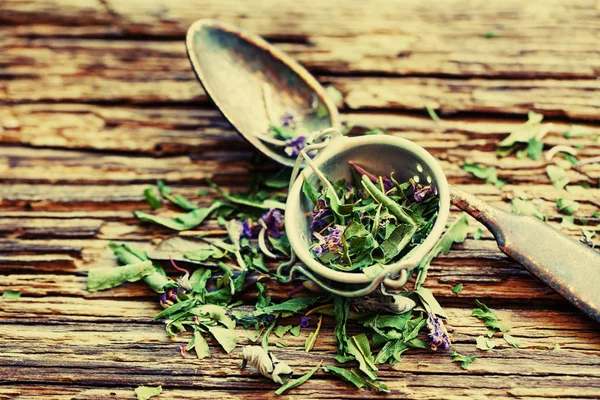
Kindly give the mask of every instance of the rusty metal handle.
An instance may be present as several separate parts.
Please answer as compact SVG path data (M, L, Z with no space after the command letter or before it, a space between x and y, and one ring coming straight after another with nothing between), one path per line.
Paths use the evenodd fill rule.
M485 225L494 236L501 251L517 261L535 275L600 324L600 253L582 244L571 239L534 217L517 215L498 209L455 187L450 185L450 195L452 204L465 211Z

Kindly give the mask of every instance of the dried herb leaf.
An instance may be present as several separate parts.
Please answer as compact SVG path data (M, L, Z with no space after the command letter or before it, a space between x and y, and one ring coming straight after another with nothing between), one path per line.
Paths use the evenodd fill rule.
M290 381L278 389L275 393L277 395L281 395L286 391L297 387L303 384L307 381L318 371L322 364L321 362L307 373L304 375L292 381Z
M568 215L572 215L580 208L580 204L575 201L568 198L560 198L556 200L557 207L560 213Z
M283 337L286 333L290 331L292 327L291 325L277 325L274 330L273 333L279 338Z
M565 138L572 138L576 137L589 136L594 134L587 129L587 128L577 125L573 125L571 126L570 126L569 130L564 133Z
M461 363L461 368L465 369L466 370L469 364L470 364L479 356L465 356L460 354L456 352L453 352L450 354L452 358L453 363L454 362Z
M476 299L476 303L480 308L472 311L472 316L484 321L484 326L490 329L498 331L506 332L510 330L510 326L504 323L501 323L495 313L487 306Z
M546 172L552 183L555 188L561 189L565 187L570 181L564 169L554 165L548 165L546 168Z
M348 353L354 356L354 358L359 362L359 369L365 373L370 379L376 380L377 378L376 372L378 369L375 364L375 360L371 352L370 345L366 334L362 333L358 335L352 336L348 342Z
M492 349L496 347L496 343L491 339L487 338L483 336L480 336L476 338L477 345L476 343L476 348L482 350L486 351Z
M3 298L13 299L17 299L21 297L21 295L20 291L16 291L8 290L3 292L2 297Z
M503 337L506 342L514 347L518 348L519 346L519 340L510 335L504 332Z
M211 334L227 353L230 353L236 346L238 337L237 332L233 329L229 329L220 327L212 326L208 326L207 328Z
M193 337L190 341L185 348L188 351L194 349L198 359L211 358L210 350L208 344L206 340L199 331L195 331Z
M459 283L450 290L454 293L454 294L459 295L463 288L463 284L461 283Z
M474 241L475 240L480 240L484 232L482 228L480 227L479 226L473 236Z
M162 203L160 198L152 187L150 187L145 189L143 193L146 200L152 209L156 209L161 207Z
M365 378L360 376L358 371L354 369L348 369L332 366L327 366L323 368L327 372L332 373L346 381L353 384L355 387L360 388L364 387L366 384L364 381Z
M315 331L311 332L308 337L305 343L305 351L307 352L311 351L314 347L317 338L321 328L323 316L321 315L320 314L318 323L316 328Z
M502 187L507 183L497 178L497 171L494 166L486 167L479 166L475 164L463 163L463 169L476 177L480 179L484 179L488 183L492 184L498 188Z
M270 314L277 312L287 311L290 312L298 312L307 308L313 305L322 298L319 296L307 296L303 297L299 297L284 301L284 302L259 309L254 313L255 315Z
M541 122L543 119L543 115L533 112L528 112L528 121L518 127L499 143L496 152L497 156L504 157L516 151L519 145L528 145L531 139L541 140L548 130L542 129Z
M120 267L110 267L96 268L89 270L88 277L86 285L86 289L91 292L113 288L121 285L126 282L135 282L151 274L155 271L151 261L142 261L134 264L130 264Z
M137 398L137 400L147 400L153 397L160 395L162 392L162 387L160 386L155 387L145 386L139 386L134 390L136 394Z
M441 120L434 109L428 106L426 106L425 109L430 117L433 121L438 122Z
M182 214L174 218L167 218L139 211L133 211L134 216L144 222L151 222L178 231L187 230L195 227L199 225L212 213L227 204L220 201L215 201L211 206L198 208L188 213Z

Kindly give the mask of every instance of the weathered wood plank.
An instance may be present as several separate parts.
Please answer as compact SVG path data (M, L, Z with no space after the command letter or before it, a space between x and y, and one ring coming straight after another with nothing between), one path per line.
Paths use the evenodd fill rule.
M303 5L288 1L278 2L275 8L268 2L253 3L194 1L181 4L165 1L144 2L143 6L134 3L81 1L75 6L69 3L69 12L63 12L63 2L59 0L38 2L34 8L29 1L11 0L0 21L15 26L7 33L21 36L136 37L182 40L189 25L197 18L217 17L279 41L292 41L281 46L311 68L343 73L439 74L465 76L581 77L594 78L598 76L597 21L594 1L584 0L575 3L562 1L529 3L527 8L515 0L500 4L476 1L429 2L418 4L406 1L395 1L383 9L372 3L358 5L351 2L334 5L317 5L309 1ZM121 41L117 43L86 43L86 47L154 47L164 60L175 52L182 52L182 45L137 43L133 45ZM68 40L45 39L28 42L28 48L47 47L53 50L79 47ZM491 30L499 36L491 40L484 37ZM20 65L26 65L30 58L26 56L19 58ZM501 24L496 18L502 14ZM540 5L545 12L538 12ZM59 32L52 25L61 27Z
M7 106L0 109L0 121L17 121L19 129L0 129L0 141L5 144L52 148L86 149L95 150L138 153L153 155L185 155L218 151L226 149L247 150L249 145L242 141L220 114L214 109L168 108L112 107L81 104L29 104ZM446 118L436 123L426 116L376 113L351 113L343 114L344 120L355 126L384 128L391 134L401 136L417 142L438 156L459 146L464 151L492 151L503 138L525 120L524 118L506 119L475 118L465 119ZM600 135L600 128L593 125L581 125L591 136L567 139L563 135L570 127L569 123L553 122L545 139L547 148L557 145L583 145L584 149L579 149L580 157L592 157L600 154L600 143L594 140L594 134Z

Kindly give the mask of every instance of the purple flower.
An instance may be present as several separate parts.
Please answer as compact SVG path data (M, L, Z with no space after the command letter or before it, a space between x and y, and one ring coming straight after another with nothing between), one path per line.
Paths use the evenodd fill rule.
M433 313L429 313L427 321L427 326L429 330L429 336L431 340L431 347L433 351L436 351L438 348L446 351L450 348L451 340L449 335L444 325L442 320Z
M266 231L267 235L276 238L280 237L282 233L281 232L284 227L283 219L283 215L280 210L276 209L271 209L267 212L260 218L259 223Z
M324 219L332 216L332 212L327 207L325 200L319 199L316 205L312 214L311 227L314 230L320 230L324 228L329 223Z
M290 127L292 128L296 126L298 117L297 113L293 110L290 109L285 112L282 118L282 126L286 127Z
M273 323L275 320L275 316L271 314L266 314L264 318L265 322L267 322L269 324Z
M342 237L345 227L341 225L336 225L333 227L328 227L329 234L325 237L320 234L314 231L313 234L320 242L313 248L313 250L317 256L321 256L327 253L342 253Z
M437 195L437 190L434 185L430 185L424 186L417 183L411 179L410 181L413 187L414 193L414 198L416 202L421 202L427 199L432 196Z
M379 178L381 178L382 184L383 182L384 191L387 192L395 187L395 186L391 179L388 177L378 177L370 173L352 161L349 161L348 164L357 172L362 175L367 176L374 184L379 184Z
M242 237L251 238L252 238L253 234L252 223L253 222L249 219L245 220L244 220L242 224Z
M178 292L181 290L178 288L170 288L165 291L160 297L160 303L162 307L167 308L174 304L178 301Z
M300 319L300 324L299 324L301 328L308 328L310 325L311 317L307 316L302 316Z
M297 157L300 152L306 145L306 136L297 136L296 138L290 139L286 141L286 145L284 151L288 156L293 157Z

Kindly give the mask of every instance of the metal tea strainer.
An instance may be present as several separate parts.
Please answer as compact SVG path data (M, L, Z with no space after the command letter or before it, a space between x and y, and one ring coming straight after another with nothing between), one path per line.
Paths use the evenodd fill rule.
M346 137L339 134L340 123L337 108L327 97L323 88L304 68L284 53L257 36L229 24L211 20L198 20L190 28L187 35L187 50L194 70L205 90L220 110L245 139L267 156L284 165L295 166L286 205L285 227L292 249L304 266L290 264L291 272L300 272L326 290L346 296L362 296L374 290L382 283L389 287L397 288L406 284L411 272L435 245L443 231L448 218L450 203L467 212L486 226L495 237L500 249L541 279L594 319L600 321L600 254L586 246L567 237L533 217L517 216L489 205L448 183L437 161L423 148L405 139L384 135L372 135L360 137ZM392 172L401 182L411 178L418 182L436 185L439 195L439 214L429 236L401 261L387 266L376 276L332 270L318 262L309 251L311 232L307 213L312 210L310 202L301 191L303 179L315 184L318 178L313 165L333 180L351 177L348 163L351 159L377 175L388 175ZM317 153L313 159L301 156L297 159L286 154L281 143L263 136L270 124L290 110L300 116L312 143L303 150L304 154L312 151ZM304 164L304 172L297 173ZM316 117L315 108L321 111Z

